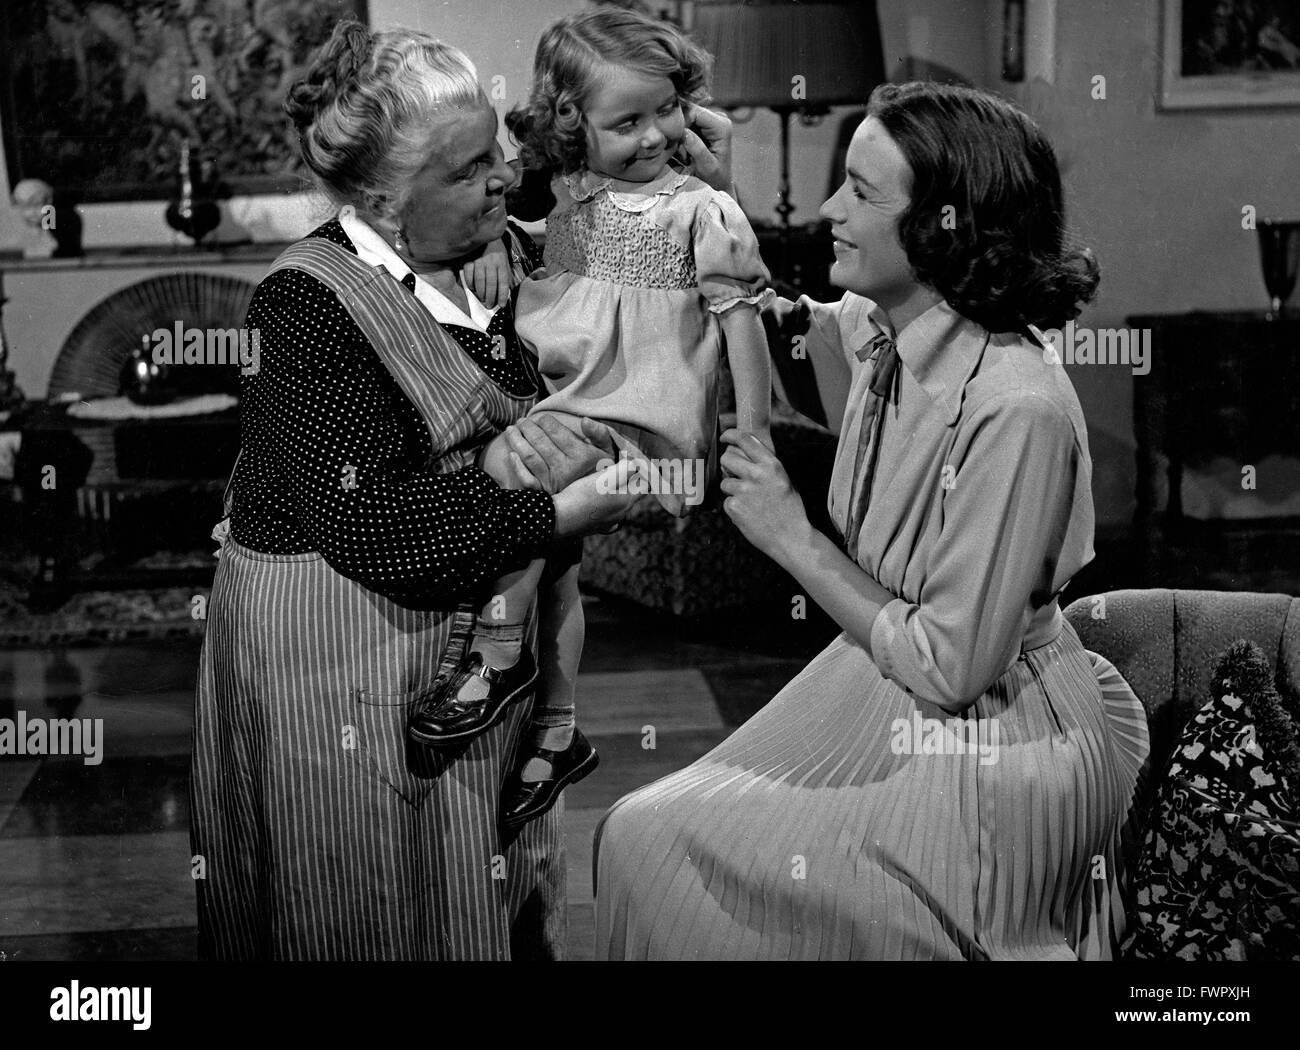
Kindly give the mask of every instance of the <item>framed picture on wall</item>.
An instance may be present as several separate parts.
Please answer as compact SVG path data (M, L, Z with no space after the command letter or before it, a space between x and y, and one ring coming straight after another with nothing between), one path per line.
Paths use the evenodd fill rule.
M1162 30L1160 104L1162 109L1227 108L1300 105L1300 5L1293 0L1162 0Z
M167 199L175 194L183 142L231 194L291 191L302 184L290 122L281 109L286 92L341 17L368 18L364 0L6 0L0 7L0 115L10 188L23 178L41 178L69 198L86 202Z

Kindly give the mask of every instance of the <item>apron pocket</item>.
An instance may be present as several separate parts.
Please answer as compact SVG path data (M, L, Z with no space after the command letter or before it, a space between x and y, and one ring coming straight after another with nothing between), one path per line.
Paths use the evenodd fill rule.
M356 693L354 754L376 775L410 805L420 808L447 764L443 756L408 741L407 727L413 704L428 690L414 690L398 693L379 693L357 688Z

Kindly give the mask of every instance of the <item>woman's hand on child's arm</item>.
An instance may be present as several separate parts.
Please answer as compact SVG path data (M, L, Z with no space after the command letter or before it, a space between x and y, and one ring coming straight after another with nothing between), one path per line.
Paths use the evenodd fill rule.
M722 442L730 446L720 460L725 475L720 487L726 496L722 507L748 541L790 573L845 632L871 655L871 630L878 614L895 596L842 552L833 542L809 523L803 503L776 455L750 435L731 429L722 434Z
M741 304L721 313L721 322L726 338L728 360L734 382L737 416L737 429L755 434L770 450L774 449L770 428L772 377L766 335L757 310Z
M750 543L777 562L783 564L788 552L803 544L812 528L808 521L802 498L794 488L780 460L755 434L732 428L722 432L721 442L728 446L719 460L724 476L720 486L724 496L723 509Z
M512 281L512 272L508 250L502 240L498 239L488 244L480 255L462 266L462 272L476 296L488 309L504 305L509 299Z

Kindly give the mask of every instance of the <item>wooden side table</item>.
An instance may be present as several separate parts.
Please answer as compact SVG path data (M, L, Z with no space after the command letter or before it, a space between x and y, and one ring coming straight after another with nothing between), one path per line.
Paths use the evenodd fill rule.
M1213 457L1226 456L1243 467L1256 464L1271 454L1300 456L1300 314L1269 321L1262 312L1196 312L1172 315L1138 315L1126 319L1130 328L1151 330L1150 373L1133 377L1137 480L1135 526L1138 539L1140 569L1145 585L1236 590L1279 590L1300 594L1300 517L1202 520L1185 517L1181 492L1185 469L1208 464ZM1159 472L1166 463L1167 502L1159 507Z

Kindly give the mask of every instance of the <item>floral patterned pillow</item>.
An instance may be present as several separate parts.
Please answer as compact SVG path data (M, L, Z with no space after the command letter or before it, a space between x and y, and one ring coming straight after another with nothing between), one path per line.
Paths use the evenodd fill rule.
M1129 957L1195 960L1300 960L1300 749L1297 739L1297 713L1275 690L1267 658L1254 642L1235 642L1219 661L1211 685L1212 698L1185 726L1158 790L1135 877L1134 925L1124 949Z

